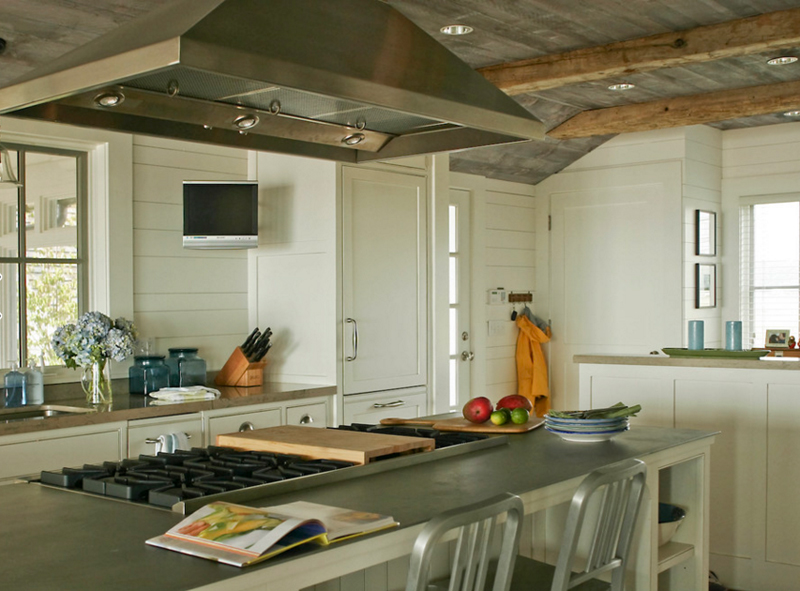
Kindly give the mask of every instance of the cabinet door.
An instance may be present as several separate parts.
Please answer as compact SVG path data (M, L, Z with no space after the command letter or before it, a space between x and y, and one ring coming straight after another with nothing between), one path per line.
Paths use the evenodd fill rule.
M104 461L115 461L121 459L121 453L124 449L125 423L109 423L87 427L68 428L14 436L5 436L0 443L0 482L5 479L38 473L43 470L55 470L65 467L81 466L86 463L98 463Z
M383 418L416 418L427 414L427 393L423 390L413 390L409 391L385 392L377 394L344 397L344 424L359 423L378 424Z
M414 175L343 167L343 219L342 236L343 308L342 347L344 363L343 386L345 395L426 384L427 354L427 251L426 211L427 205L426 177Z

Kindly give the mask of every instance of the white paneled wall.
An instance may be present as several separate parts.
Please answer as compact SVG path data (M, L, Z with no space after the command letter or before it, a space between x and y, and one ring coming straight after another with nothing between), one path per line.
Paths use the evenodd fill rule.
M182 181L187 180L248 180L248 151L140 136L134 136L133 163L134 320L142 337L155 338L157 352L166 354L169 347L198 346L200 356L206 359L209 371L220 369L232 351L249 331L247 303L247 250L190 250L182 248L183 208Z
M258 153L257 158L259 189L259 247L250 254L250 297L251 323L265 329L268 325L273 331L273 347L269 353L265 376L269 381L320 384L337 383L336 321L336 305L340 300L336 290L336 233L337 229L336 206L337 164L327 161L268 153Z

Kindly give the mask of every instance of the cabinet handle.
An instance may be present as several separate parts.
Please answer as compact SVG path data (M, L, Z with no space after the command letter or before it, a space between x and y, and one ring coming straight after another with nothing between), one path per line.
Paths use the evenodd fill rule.
M249 421L244 421L240 426L238 430L239 433L243 432L255 430L253 423Z
M156 444L160 441L156 438L146 438L144 441L145 444ZM186 439L190 439L192 438L191 434L185 433L183 434L188 438Z
M353 345L353 355L345 358L348 363L357 359L358 351L358 334L357 321L352 318L348 318L344 321L347 323L351 323L354 325L353 328L352 347Z
M299 424L304 425L313 423L313 419L309 414L305 414L299 419Z
M406 403L402 400L396 400L396 401L385 403L377 403L373 404L373 408L386 408L399 407L404 405Z

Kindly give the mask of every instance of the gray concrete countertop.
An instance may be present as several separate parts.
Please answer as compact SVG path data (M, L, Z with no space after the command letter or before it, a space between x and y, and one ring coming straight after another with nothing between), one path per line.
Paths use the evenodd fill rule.
M79 589L135 591L145 588L152 591L193 589L294 560L304 560L304 566L312 568L328 549L303 546L244 570L147 546L144 540L165 532L182 518L178 514L45 487L30 482L0 487L0 506L4 515L0 522L0 554L3 558L2 579L4 587L11 589ZM508 444L315 487L311 476L308 487L296 492L270 496L247 504L266 506L302 500L389 514L399 521L401 529L424 523L441 511L507 491L519 494L574 479L600 466L634 457L642 458L667 449L712 437L712 432L638 426L611 441L595 444L569 443L542 429L508 437ZM340 548L364 538L357 538L331 546ZM391 536L394 529L372 536Z
M98 405L96 412L48 417L43 419L30 419L5 422L0 421L0 436L98 424L192 413L234 407L286 401L322 396L329 396L336 393L336 387L305 384L277 383L266 383L261 386L245 388L212 386L221 391L220 399L171 404L154 404L154 400L146 396L130 394L127 389L127 380L114 380L112 402L108 405ZM70 398L65 396L49 397L46 391L44 403L85 408L91 408L84 397Z
M574 355L573 361L579 364L597 364L686 367L742 369L800 370L800 358L778 357L763 357L759 359L720 358L702 357L671 357L664 355L583 355Z

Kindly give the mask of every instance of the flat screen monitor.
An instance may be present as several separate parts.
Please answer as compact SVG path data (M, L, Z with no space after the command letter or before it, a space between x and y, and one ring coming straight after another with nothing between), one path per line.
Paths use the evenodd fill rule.
M184 220L183 235L183 246L187 248L208 249L234 249L255 248L258 244L258 196L257 183L253 181L183 181Z

